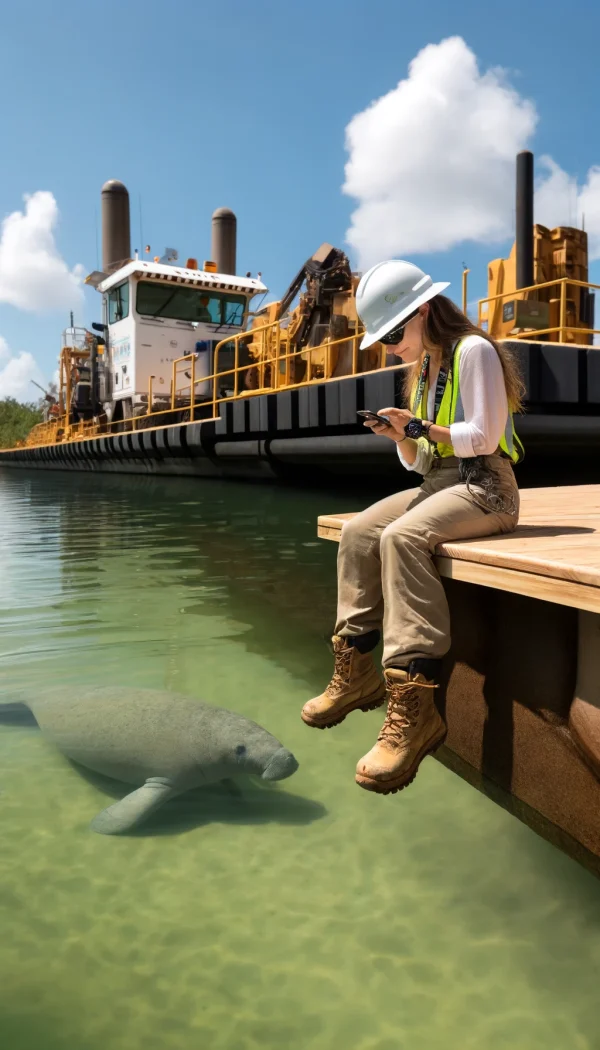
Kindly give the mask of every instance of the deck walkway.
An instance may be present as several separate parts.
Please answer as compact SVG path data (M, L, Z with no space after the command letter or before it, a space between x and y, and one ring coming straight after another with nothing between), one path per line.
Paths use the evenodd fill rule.
M436 565L441 576L527 596L591 612L600 612L600 485L580 486L521 490L521 511L519 524L514 533L475 540L445 543L437 548ZM321 538L339 541L343 523L355 515L351 513L318 516L318 534Z

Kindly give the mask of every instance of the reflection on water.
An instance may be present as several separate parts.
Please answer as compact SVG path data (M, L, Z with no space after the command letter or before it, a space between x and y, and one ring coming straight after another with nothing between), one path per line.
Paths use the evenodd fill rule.
M176 689L228 707L262 723L298 756L301 769L281 785L214 786L175 801L135 834L117 840L92 834L88 821L115 796L115 785L77 770L26 724L0 725L0 1043L11 1050L369 1050L568 1050L599 1047L600 886L595 879L430 758L409 791L385 799L359 790L353 781L355 762L373 744L382 713L356 714L330 733L311 731L299 719L300 706L328 680L331 658L325 643L334 615L336 546L315 540L316 513L364 506L370 500L218 482L0 472L0 703L51 685L85 683Z

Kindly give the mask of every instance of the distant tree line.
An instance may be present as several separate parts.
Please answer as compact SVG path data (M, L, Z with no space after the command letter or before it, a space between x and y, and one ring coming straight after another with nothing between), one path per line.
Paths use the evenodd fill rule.
M14 446L17 441L24 440L34 425L42 421L43 416L41 407L41 403L21 403L11 397L0 400L0 448L9 448Z

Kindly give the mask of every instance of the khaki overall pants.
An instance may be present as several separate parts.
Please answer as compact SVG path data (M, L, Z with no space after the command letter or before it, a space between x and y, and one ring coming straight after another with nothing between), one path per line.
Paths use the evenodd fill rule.
M442 658L450 648L450 618L445 592L433 561L436 546L445 541L463 540L510 532L516 527L519 511L519 496L511 460L498 454L484 457L494 482L492 500L482 485L460 483L457 458L436 459L419 488L397 493L374 504L343 525L338 553L338 603L335 635L355 637L383 628L383 667L406 668L414 658Z

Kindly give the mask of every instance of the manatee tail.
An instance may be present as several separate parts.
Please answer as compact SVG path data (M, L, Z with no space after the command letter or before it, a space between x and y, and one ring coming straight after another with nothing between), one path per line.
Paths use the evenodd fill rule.
M91 823L90 828L100 834L115 835L125 833L136 828L146 820L153 812L178 793L164 778L149 778L145 784L98 814Z
M9 725L15 725L36 726L37 723L30 709L23 703L15 702L17 703L0 703L0 724Z

